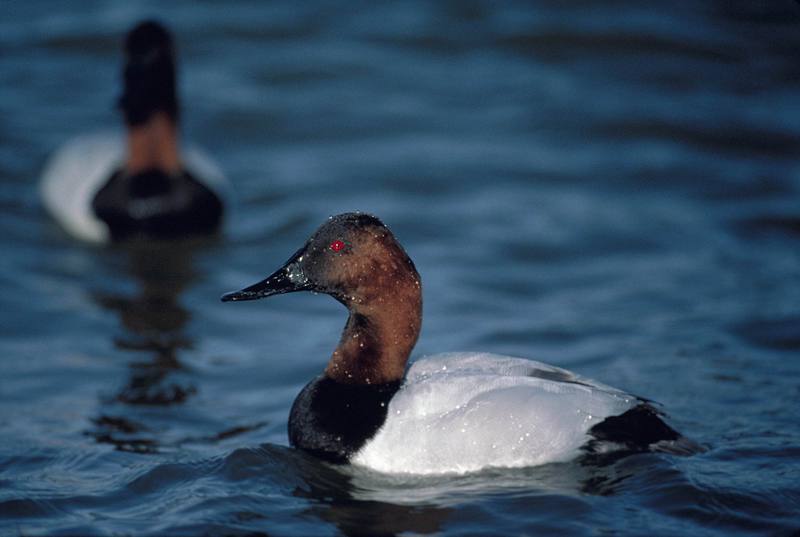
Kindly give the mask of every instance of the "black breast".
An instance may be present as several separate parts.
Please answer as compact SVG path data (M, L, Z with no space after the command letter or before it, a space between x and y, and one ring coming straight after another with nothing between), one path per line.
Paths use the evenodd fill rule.
M322 375L306 385L294 402L289 419L289 440L293 446L313 453L322 458L335 462L345 462L365 444L375 434L385 421L390 400L400 387L401 381L377 385L360 385L342 384Z
M108 225L112 239L116 241L137 237L170 239L212 234L220 227L224 207L217 195L186 171L172 177L159 170L153 169L129 176L122 171L116 172L96 195L92 202L92 208L98 218Z

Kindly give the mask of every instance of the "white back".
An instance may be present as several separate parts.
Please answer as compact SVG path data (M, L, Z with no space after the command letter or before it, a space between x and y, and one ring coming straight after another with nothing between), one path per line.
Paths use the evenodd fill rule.
M587 431L605 418L622 413L636 404L636 398L621 391L539 362L484 353L449 353L416 361L408 371L406 383L390 402L386 422L376 435L354 457L353 462L381 472L420 474L463 473L490 467L522 467L571 460L588 439Z
M40 189L44 206L57 222L69 233L80 239L92 242L106 242L109 238L109 232L105 224L96 217L91 208L91 202L95 195L110 177L113 172L123 164L125 156L124 140L122 134L117 132L81 136L62 146L48 161L42 175Z

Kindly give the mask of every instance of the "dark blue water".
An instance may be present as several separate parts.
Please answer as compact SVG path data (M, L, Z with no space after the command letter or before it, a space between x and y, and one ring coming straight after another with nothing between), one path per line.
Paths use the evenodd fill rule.
M5 2L0 20L0 335L0 535L530 535L534 534L789 535L800 531L800 7L790 0L641 3L634 0L518 3L469 2L366 4L226 2ZM346 317L343 308L327 296L291 295L249 304L221 304L218 296L269 274L330 214L356 209L376 213L390 226L415 261L424 282L425 324L415 356L455 350L490 351L546 361L660 402L674 426L708 450L690 457L642 453L605 465L570 463L424 479L386 477L356 468L329 466L288 448L285 430L289 406L302 385L323 368ZM70 240L40 208L36 184L47 155L75 135L114 125L120 37L139 17L157 15L175 29L182 65L184 135L209 149L235 185L237 200L226 235L213 243L97 249Z

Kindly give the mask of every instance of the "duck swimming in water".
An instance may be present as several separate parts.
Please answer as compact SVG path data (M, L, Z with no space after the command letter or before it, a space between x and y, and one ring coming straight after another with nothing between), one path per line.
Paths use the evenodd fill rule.
M292 405L288 426L290 444L331 461L356 463L382 472L422 474L475 471L487 467L517 467L569 460L582 453L614 446L640 452L655 444L673 442L682 437L660 419L656 410L642 399L559 368L529 360L481 353L452 353L417 360L406 373L407 361L420 333L422 318L422 281L412 261L390 231L378 218L362 213L348 213L329 218L284 265L261 282L223 296L222 301L244 301L303 290L329 294L346 307L350 314L339 342L324 372L304 387Z
M126 135L104 134L81 137L67 144L48 163L43 174L41 189L45 207L63 228L79 238L93 242L120 241L133 238L170 239L213 234L221 228L224 209L222 195L226 181L217 167L197 149L190 147L181 153L178 134L179 108L176 87L175 53L172 38L165 27L154 21L144 21L131 30L125 39L124 89L118 103L125 119Z

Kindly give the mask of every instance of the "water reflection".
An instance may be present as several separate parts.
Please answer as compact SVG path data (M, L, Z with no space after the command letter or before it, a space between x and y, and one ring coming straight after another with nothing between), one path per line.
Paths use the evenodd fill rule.
M301 488L295 489L295 496L306 498L312 503L308 510L309 514L334 524L345 536L392 536L404 534L426 535L440 532L444 523L453 511L451 508L432 505L406 505L367 499L360 499L354 494L355 489L349 479L339 484L344 485L336 488L311 486L308 490Z
M112 338L115 348L132 354L127 381L106 403L109 411L93 419L96 429L88 433L101 442L111 443L119 449L141 452L155 451L157 447L148 427L126 416L123 408L113 416L110 412L116 402L125 405L164 406L181 404L197 392L196 386L185 377L186 369L180 358L180 353L192 349L195 342L184 331L192 315L179 301L182 293L197 277L192 267L193 257L199 246L197 242L149 243L130 243L118 251L126 257L128 272L135 282L137 289L133 294L98 292L93 295L98 305L118 315L124 332Z
M627 480L638 473L664 470L656 455L644 454L639 460L635 457L598 467L582 460L527 468L493 469L461 475L420 476L386 475L351 466L319 468L325 464L309 465L305 471L297 472L304 477L304 486L295 488L293 494L312 502L307 512L315 517L334 524L344 535L353 536L373 535L388 536L411 534L427 535L441 533L447 525L457 524L455 506L469 503L470 499L524 493L530 509L534 511L544 505L552 505L565 510L564 516L570 516L569 509L591 509L591 496L607 496L616 494Z
M334 524L343 534L350 537L363 536L392 536L409 534L416 535L426 535L439 533L443 529L443 525L454 509L427 505L401 505L375 501L367 501L343 498L327 503L314 505L309 511L321 519Z
M352 537L361 536L392 536L404 534L425 535L441 532L445 521L453 514L453 509L429 503L416 502L412 504L384 501L361 489L358 483L358 472L353 473L353 467L334 465L321 461L307 454L297 451L291 456L296 462L297 475L302 479L302 486L295 487L292 493L295 497L307 499L310 504L307 514L333 524L345 535Z
M661 489L693 492L683 473L660 454L644 453L618 460L606 466L597 466L583 460L521 468L498 468L460 475L393 475L377 473L357 466L329 464L301 451L273 444L264 444L259 447L237 449L224 456L219 463L209 465L220 491L236 491L236 495L224 494L196 507L200 513L214 508L228 520L232 517L266 528L276 509L274 491L281 490L285 494L301 500L300 512L292 516L304 520L319 520L336 527L338 534L353 536L433 535L458 529L466 512L475 507L468 516L479 527L483 520L490 518L485 507L502 518L504 512L513 519L515 510L522 509L528 513L539 513L548 520L569 520L578 512L590 512L600 496L613 496L624 491L631 479L651 480ZM297 503L291 501L285 508L294 509ZM476 534L488 534L484 527ZM242 490L252 491L242 497Z

